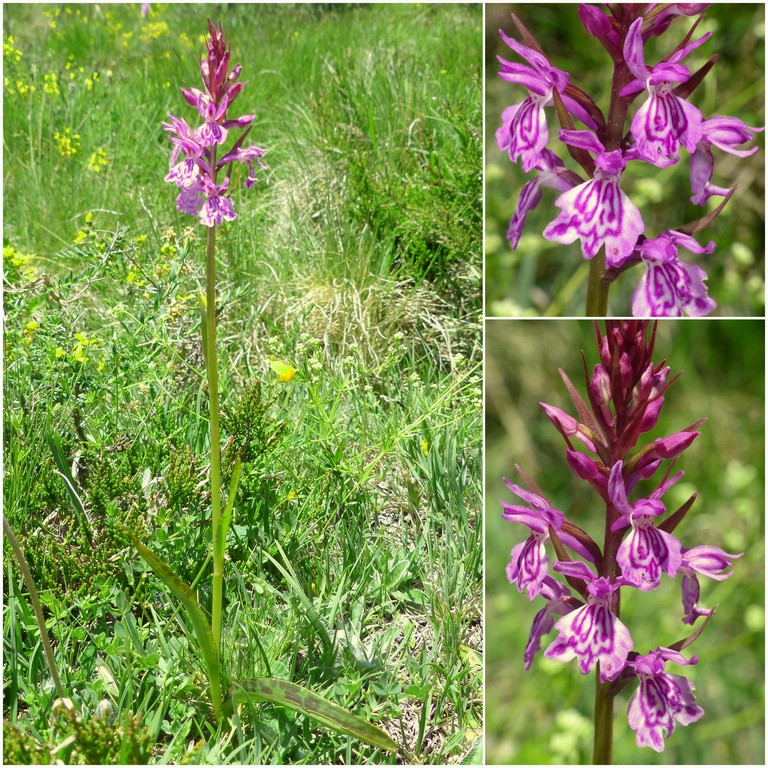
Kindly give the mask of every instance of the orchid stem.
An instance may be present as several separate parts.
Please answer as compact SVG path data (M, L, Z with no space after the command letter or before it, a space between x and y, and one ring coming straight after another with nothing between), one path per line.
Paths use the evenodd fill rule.
M608 295L610 283L604 279L605 267L605 261L604 248L601 248L599 252L590 262L590 269L587 288L586 311L586 315L590 317L605 317L607 313Z
M216 349L216 289L215 285L216 227L210 226L207 235L206 286L206 332L205 336L206 358L210 419L210 436L211 466L210 473L213 558L212 597L212 629L215 645L220 655L222 625L223 595L224 547L219 545L219 537L218 532L221 525L221 459L219 413L218 379Z
M613 710L614 696L610 690L612 683L609 681L604 683L600 681L599 662L596 668L596 686L594 720L594 740L593 765L607 765L612 764L613 720Z

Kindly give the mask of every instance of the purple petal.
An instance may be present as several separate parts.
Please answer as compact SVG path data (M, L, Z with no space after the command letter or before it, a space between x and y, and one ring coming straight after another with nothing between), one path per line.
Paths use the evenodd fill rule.
M584 563L577 561L565 561L559 560L554 563L553 568L557 571L566 575L583 580L590 584L596 578L592 570Z
M621 568L623 578L644 592L659 587L661 572L666 572L670 577L675 575L681 563L681 544L673 535L655 528L652 524L644 523L635 527L622 542L617 553L617 561Z
M599 660L602 680L613 680L621 674L633 645L629 631L605 604L589 604L562 617L555 625L559 635L544 652L545 658L565 662L578 658L580 672L587 675Z
M643 47L642 30L643 19L640 17L632 23L625 39L624 48L624 55L627 65L634 76L639 80L646 81L651 74L645 64Z
M715 546L701 545L686 550L683 554L683 565L687 568L715 580L721 581L729 577L733 572L721 573L727 568L731 567L731 560L740 558L744 553L730 554Z
M540 160L543 151L546 147L548 136L548 130L544 111L543 102L540 98L529 96L521 104L506 108L502 114L502 125L496 132L497 143L500 149L508 152L510 159L514 162L521 158L523 170L527 172L533 169Z
M623 516L631 516L633 509L628 500L627 497L623 475L623 462L620 460L614 464L611 470L608 481L608 491L609 497L618 512Z
M592 131L562 129L558 132L560 140L569 145L583 149L594 154L601 154L605 152L605 148Z

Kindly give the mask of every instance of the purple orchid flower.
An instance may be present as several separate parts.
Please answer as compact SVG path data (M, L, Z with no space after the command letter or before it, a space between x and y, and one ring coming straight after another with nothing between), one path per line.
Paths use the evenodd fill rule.
M658 587L662 570L672 577L678 572L682 559L680 542L672 535L653 526L653 518L665 512L665 507L659 500L665 491L682 476L682 472L664 483L652 493L650 497L630 504L627 498L623 474L623 461L618 461L612 467L608 483L609 498L620 515L610 530L617 531L630 524L632 530L622 542L617 553L617 561L622 570L622 576L628 583L645 592Z
M216 185L206 177L203 182L203 190L205 194L205 201L199 213L201 223L206 226L218 226L225 221L233 221L236 217L232 200L224 195L228 186L229 181L226 177L221 185Z
M682 593L685 615L682 619L683 623L693 625L698 616L704 616L712 614L712 609L707 609L699 605L700 589L697 573L718 581L722 581L732 575L732 569L723 574L724 569L731 567L731 560L741 557L743 553L735 554L728 554L716 546L701 545L687 549L682 549L682 561L678 572L683 575L682 584Z
M553 567L559 572L587 582L588 601L586 605L563 616L554 627L560 634L545 651L545 658L565 662L578 658L580 672L587 675L599 661L601 681L614 680L621 674L633 645L629 631L613 612L614 594L618 588L628 583L621 577L612 583L609 579L596 576L585 563L557 561Z
M698 109L673 93L674 84L685 82L690 78L690 71L679 62L689 53L708 39L710 32L670 56L668 60L648 69L644 59L642 32L643 18L638 18L632 24L624 42L624 53L627 65L636 79L623 88L619 95L627 97L646 89L650 96L636 114L631 125L631 131L639 157L659 167L666 167L679 161L677 154L681 144L692 154L702 134L702 115Z
M548 187L562 192L571 188L582 181L573 171L568 170L554 152L544 148L536 165L537 176L525 184L522 190L512 219L507 232L507 239L510 243L513 250L516 249L524 226L527 214L539 204L542 196L541 187Z
M565 615L569 613L582 605L580 601L573 597L567 587L554 580L551 576L547 575L543 580L541 594L547 601L546 606L539 611L534 618L524 656L526 670L530 669L534 657L540 648L541 638L550 632L555 623L555 617Z
M177 209L185 214L198 216L202 225L209 227L216 226L236 218L234 206L227 193L233 162L243 162L249 167L249 176L244 186L249 187L256 181L254 163L263 169L267 167L261 160L267 150L255 146L243 147L243 142L254 119L253 114L229 119L228 109L242 90L244 84L236 82L241 72L240 64L229 71L230 55L220 24L218 29L208 20L207 56L201 62L200 68L205 90L182 88L181 92L188 104L196 108L204 122L200 127L194 130L182 119L169 115L169 122L163 124L173 146L169 172L164 179L182 189L177 198ZM232 128L246 129L244 134L236 141L234 147L217 162L216 154L219 146L226 142ZM227 173L222 182L219 175L225 168Z
M552 423L565 438L574 437L583 443L591 452L595 453L594 437L584 425L580 424L577 420L558 407L549 405L545 403L541 402L539 404L542 408L549 419Z
M696 704L693 684L684 677L665 672L665 662L670 661L684 666L696 664L698 659L695 654L689 661L679 652L662 647L638 657L626 665L633 668L640 682L639 687L628 704L628 723L636 734L637 747L650 747L660 753L664 748L664 740L674 732L677 720L681 725L688 725L702 717L705 711Z
M549 530L550 526L556 531L562 543L586 559L594 562L594 557L577 538L562 530L564 514L539 495L525 490L504 478L504 482L510 490L530 506L510 504L502 500L503 511L502 516L508 521L522 524L528 527L531 533L526 541L519 543L511 550L507 573L510 583L516 584L520 592L526 591L531 601L541 592L548 569L548 560L544 543L549 540Z
M643 220L638 209L619 187L619 178L627 165L620 149L608 151L591 131L561 130L559 136L562 141L595 154L595 173L592 179L565 192L554 202L562 211L544 230L543 235L548 240L568 244L581 239L583 257L591 260L605 243L606 265L618 266L631 255L644 228Z
M530 506L514 505L501 501L504 508L502 516L509 521L520 523L528 527L531 533L527 540L518 544L511 550L511 560L507 567L507 575L510 582L516 584L520 592L527 591L529 600L533 600L541 591L548 571L548 561L544 544L549 538L549 526L560 529L565 515L550 505L545 499L510 482L505 477L504 481L508 488Z
M568 73L553 67L544 55L518 42L499 30L501 36L505 43L531 66L509 62L501 56L497 57L502 66L499 76L506 81L523 85L529 89L529 95L523 102L506 108L502 114L502 124L495 134L500 149L507 152L514 163L520 158L524 172L532 170L541 161L549 136L544 107L554 104L552 93L557 89L567 109L586 125L594 129L596 125L586 111L574 99L564 94L569 78Z
M730 188L719 187L711 184L714 167L714 158L711 146L715 147L730 154L740 157L747 157L757 152L758 146L747 150L737 150L735 147L753 139L753 133L763 132L763 128L750 127L737 118L717 116L703 121L702 126L702 135L690 160L690 177L692 192L691 202L698 205L705 205L710 196L725 196L730 192Z
M684 314L693 317L705 316L716 308L716 302L708 296L708 290L704 282L707 278L707 273L697 265L681 261L677 254L679 245L696 254L713 253L716 244L712 241L703 247L689 235L671 230L653 239L645 239L638 249L647 269L633 295L632 310L634 317L678 317Z

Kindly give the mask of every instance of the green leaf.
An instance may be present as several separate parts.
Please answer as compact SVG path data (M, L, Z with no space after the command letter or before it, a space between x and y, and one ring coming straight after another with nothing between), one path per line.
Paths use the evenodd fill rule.
M59 437L48 430L47 431L46 438L58 469L58 474L64 481L67 493L78 516L85 521L84 532L90 544L93 544L93 524L76 489L76 484L69 467Z
M302 588L298 578L279 542L275 540L275 545L284 561L285 565L281 564L264 549L263 555L281 572L292 591L299 600L308 618L318 633L325 652L332 652L334 645L329 632L323 620Z
M483 740L479 738L474 741L466 755L461 760L460 764L465 765L479 765L483 764Z
M284 680L272 678L258 678L245 681L232 687L227 696L227 702L231 701L235 704L253 699L270 702L287 707L316 720L325 725L366 742L382 750L393 752L397 751L398 746L385 732L372 724L308 689Z
M131 538L140 554L158 576L163 580L170 590L185 608L193 628L205 662L209 679L213 709L218 713L221 706L221 691L219 657L208 618L199 604L193 591L186 583L179 579L169 566L149 549L138 541L135 535L131 533Z

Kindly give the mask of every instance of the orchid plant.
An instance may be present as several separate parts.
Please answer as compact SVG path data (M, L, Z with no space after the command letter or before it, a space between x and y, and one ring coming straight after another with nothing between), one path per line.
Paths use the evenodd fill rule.
M675 461L699 437L703 418L678 432L642 443L643 435L655 428L668 390L678 378L664 361L653 363L657 327L644 320L608 321L603 334L595 323L599 360L590 374L584 357L586 401L564 372L560 372L573 401L577 418L552 405L541 403L544 412L566 442L566 460L573 474L592 488L604 510L604 539L601 547L585 530L552 505L536 484L518 467L527 489L504 480L519 502L502 501L504 519L525 526L528 538L513 547L507 571L508 581L531 600L541 597L545 603L534 619L524 657L525 668L529 670L545 636L553 630L557 633L543 653L546 658L562 662L577 661L582 676L595 670L594 763L611 763L614 698L628 684L636 687L628 705L628 724L635 733L637 746L661 752L677 725L689 725L705 714L693 695L693 684L684 676L667 671L666 664L695 665L699 657L683 655L716 611L700 605L700 576L720 581L731 575L731 562L738 557L710 544L684 545L674 534L695 501L696 493L670 514L663 499L667 492L684 474L671 472ZM701 616L706 619L691 635L676 641L666 637L656 648L636 648L629 628L620 619L621 590L654 591L666 580L680 578L684 624L693 625ZM633 492L639 483L660 474L653 490L643 496ZM555 551L551 574L548 548Z
M232 199L230 182L235 164L244 163L249 171L243 186L250 189L256 181L257 169L266 169L263 158L267 150L254 146L245 146L255 115L232 117L229 110L245 85L239 80L241 65L230 68L231 56L220 23L217 27L208 19L207 53L200 65L204 89L181 88L182 97L197 111L199 125L193 129L184 119L170 115L164 126L172 145L170 168L165 180L178 186L177 209L196 218L207 230L206 289L203 301L202 332L209 400L212 567L212 608L210 620L198 601L192 588L180 580L169 566L134 536L133 541L141 555L164 582L186 610L207 669L212 709L218 723L225 721L237 703L248 699L265 700L296 710L320 722L387 751L395 751L398 747L384 731L311 691L285 680L258 678L235 683L224 693L222 659L224 580L227 532L233 514L242 459L236 454L231 470L229 487L225 498L222 487L222 461L216 339L216 228L237 218ZM243 131L226 152L223 148L236 129ZM274 560L275 565L285 573L280 563Z
M600 43L613 63L609 110L605 114L591 96L575 85L570 74L557 68L519 18L511 14L522 43L500 30L501 38L525 64L499 57L501 79L528 89L524 100L504 109L496 136L498 147L534 177L523 186L506 237L516 250L528 213L541 203L543 186L560 193L553 203L560 211L542 233L547 240L568 245L580 240L582 257L590 262L586 301L586 315L606 316L610 286L619 276L636 266L643 270L631 303L634 317L704 316L717 308L706 287L707 274L699 265L680 258L680 248L697 255L714 253L714 240L702 245L694 236L712 223L737 189L713 183L715 150L743 158L754 154L758 148L740 148L764 128L750 127L736 117L714 116L706 118L690 99L717 60L715 55L693 73L684 62L690 53L709 42L711 32L694 39L696 28L710 3L613 3L597 5L580 4L578 14L586 32ZM622 187L622 175L631 163L666 168L682 162L687 152L692 203L703 207L712 196L725 198L714 210L693 221L657 222L645 217ZM672 23L679 16L697 17L686 35L669 43L669 52L660 62L649 61L646 46L652 36L671 35ZM580 168L580 173L568 168L551 146L565 150ZM551 136L547 107L554 107L560 127L556 137Z

